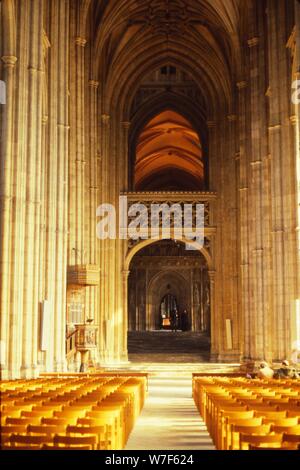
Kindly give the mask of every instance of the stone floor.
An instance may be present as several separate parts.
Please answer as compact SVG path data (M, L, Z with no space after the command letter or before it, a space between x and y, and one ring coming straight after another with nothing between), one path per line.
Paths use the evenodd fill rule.
M125 450L214 450L214 446L203 422L194 404L192 397L192 386L191 374L187 374L178 376L177 372L170 373L166 376L162 372L158 373L158 366L157 364L156 373L149 376L149 393L143 410L128 441Z

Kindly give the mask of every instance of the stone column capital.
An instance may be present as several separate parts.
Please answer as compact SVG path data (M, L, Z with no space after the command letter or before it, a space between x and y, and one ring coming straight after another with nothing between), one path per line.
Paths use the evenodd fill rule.
M289 120L292 126L293 124L293 126L296 125L298 122L298 117L297 115L294 115L290 116Z
M81 47L85 47L85 46L87 42L88 41L84 38L80 37L76 37L75 42L76 45Z
M207 125L208 129L212 129L212 128L216 127L216 122L212 120L208 120L207 123Z
M259 43L259 37L255 37L248 39L247 43L249 47L249 48L256 47Z
M102 114L101 116L101 120L104 125L108 125L110 121L110 117L111 119L110 115L106 114Z
M272 91L271 86L268 86L267 90L266 91L265 96L269 97L270 99L272 96Z
M2 56L1 60L3 61L5 69L6 68L12 68L16 65L17 59L18 61L17 57L13 56Z
M237 119L237 115L235 114L229 114L227 117L228 121L231 122L235 122Z
M128 130L130 128L131 124L131 122L129 121L124 121L123 120L122 125L125 130Z
M252 250L253 255L258 257L262 257L264 253L264 252L263 248L256 248Z
M262 164L262 160L256 159L258 160L254 160L250 162L250 166L253 168L259 168Z
M75 162L78 167L83 167L88 163L84 160L80 159L76 159Z
M269 131L277 131L281 129L281 123L275 123L268 126Z
M247 88L248 84L247 81L243 80L242 80L238 82L237 81L236 85L239 90L241 90Z
M99 191L99 187L97 186L93 186L89 187L90 192L93 193L97 193Z
M99 81L94 80L90 79L92 80L89 80L88 85L92 88L97 89L99 86Z

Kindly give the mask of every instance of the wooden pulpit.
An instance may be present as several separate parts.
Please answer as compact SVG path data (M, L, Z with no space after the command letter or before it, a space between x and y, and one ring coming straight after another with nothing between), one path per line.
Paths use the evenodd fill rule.
M88 323L87 324L77 325L76 348L80 352L81 356L81 361L80 372L86 372L88 369L88 360L89 352L97 347L97 333L98 329L96 325L92 325Z

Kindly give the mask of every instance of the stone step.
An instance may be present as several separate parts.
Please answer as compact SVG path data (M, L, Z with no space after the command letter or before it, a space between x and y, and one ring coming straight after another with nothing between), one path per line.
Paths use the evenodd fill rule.
M128 348L130 353L147 352L152 353L155 349L155 353L164 352L179 352L191 354L192 353L207 353L210 349L210 340L208 336L202 333L182 332L183 331L174 332L167 330L161 331L137 332L128 332Z

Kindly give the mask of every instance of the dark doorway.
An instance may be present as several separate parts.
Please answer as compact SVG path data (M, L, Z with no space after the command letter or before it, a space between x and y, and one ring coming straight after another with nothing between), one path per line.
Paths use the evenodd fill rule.
M174 309L178 311L178 305L177 300L175 296L171 294L168 294L163 297L163 298L160 305L160 307L161 329L170 329L171 327L171 323L170 319L171 313Z

